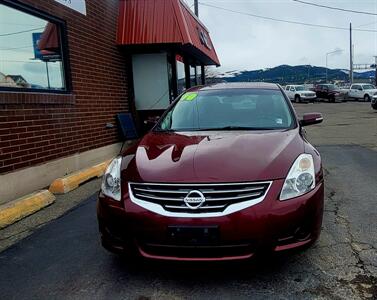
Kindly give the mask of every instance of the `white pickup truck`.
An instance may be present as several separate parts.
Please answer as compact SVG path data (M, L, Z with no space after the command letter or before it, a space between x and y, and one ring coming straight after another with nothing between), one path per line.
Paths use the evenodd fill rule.
M302 85L287 85L285 88L285 92L290 99L292 102L292 100L296 102L303 102L314 101L316 98L316 93L307 89Z
M367 102L372 100L373 96L377 95L377 90L375 86L371 84L359 83L361 84L352 84L348 92L348 96L349 98L362 99Z

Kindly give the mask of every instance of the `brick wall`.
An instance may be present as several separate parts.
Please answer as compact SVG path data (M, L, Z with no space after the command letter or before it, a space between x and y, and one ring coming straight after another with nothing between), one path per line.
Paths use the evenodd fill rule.
M118 0L87 0L87 16L82 15L52 0L21 0L21 2L67 21L67 25L70 67L71 73L72 93L68 95L64 94L45 94L6 92L0 92L0 174L31 166L55 159L114 143L118 141L117 129L106 129L105 124L109 122L114 123L116 113L128 111L128 89L127 70L130 63L122 54L116 46L116 36L118 12Z

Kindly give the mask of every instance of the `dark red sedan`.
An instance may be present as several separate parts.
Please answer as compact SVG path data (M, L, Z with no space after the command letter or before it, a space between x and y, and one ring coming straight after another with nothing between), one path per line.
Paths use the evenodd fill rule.
M303 126L319 123L323 120L320 113L305 114L299 121L289 100L277 84L257 83L232 84L228 83L194 88L182 95L167 109L154 128L139 141L137 145L126 150L110 164L104 177L97 207L99 226L103 246L110 251L141 255L147 258L170 260L224 260L247 259L260 251L279 251L307 246L315 242L320 233L323 212L324 190L323 172L319 153L305 138Z

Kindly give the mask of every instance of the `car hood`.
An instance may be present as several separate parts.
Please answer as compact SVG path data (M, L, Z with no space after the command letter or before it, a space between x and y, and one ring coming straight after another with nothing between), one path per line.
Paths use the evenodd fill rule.
M240 132L236 131L181 133L166 133L150 132L132 149L123 153L122 175L128 181L161 182L233 182L267 180L285 178L292 164L299 154L304 153L304 142L299 133L299 128L281 131L244 131Z

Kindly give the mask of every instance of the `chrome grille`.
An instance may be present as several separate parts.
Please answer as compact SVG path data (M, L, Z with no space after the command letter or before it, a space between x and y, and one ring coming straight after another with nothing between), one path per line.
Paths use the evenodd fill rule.
M221 213L230 206L258 199L259 201L255 201L248 206L250 206L262 201L271 183L272 182L254 182L250 183L218 183L214 184L210 183L190 184L173 184L151 183L130 183L129 186L131 193L131 198L137 201L141 200L143 204L149 203L156 204L162 207L164 211L174 213L187 213L192 214L215 213ZM193 191L199 191L204 195L205 199L204 203L199 207L193 209L187 206L184 200L187 195ZM146 205L140 205L146 208Z

